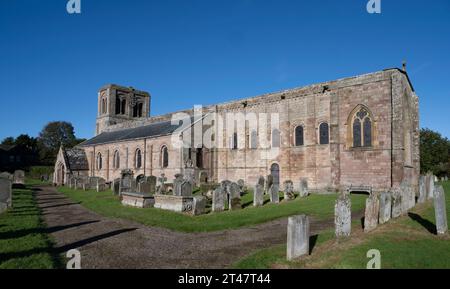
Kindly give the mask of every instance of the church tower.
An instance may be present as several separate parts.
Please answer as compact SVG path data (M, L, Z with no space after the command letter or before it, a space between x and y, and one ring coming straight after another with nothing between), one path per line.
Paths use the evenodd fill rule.
M110 84L101 88L98 94L98 112L96 122L96 130L95 135L101 134L109 126L132 120L139 120L144 119L150 116L150 95L148 92L136 90L131 87L126 87Z

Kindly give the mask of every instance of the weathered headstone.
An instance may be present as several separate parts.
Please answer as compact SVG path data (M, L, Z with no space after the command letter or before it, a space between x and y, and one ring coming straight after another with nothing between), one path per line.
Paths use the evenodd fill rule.
M336 237L346 237L350 236L351 232L351 201L348 194L342 193L344 194L340 194L335 203L335 233Z
M426 194L426 177L422 175L419 178L419 194L418 203L423 203L425 202L427 197Z
M392 193L392 207L391 214L392 218L396 218L402 215L402 196L399 189L394 189L394 190Z
M300 197L304 197L308 196L308 184L307 179L304 179L304 178L300 180L300 184L299 189Z
M201 172L200 175L199 180L201 185L202 184L206 184L208 181L208 174L205 172Z
M265 188L265 180L263 176L260 176L258 179L258 184L264 188Z
M181 190L181 186L184 181L184 178L182 174L176 174L173 183L173 194L176 196L180 196L182 195Z
M267 175L266 179L266 183L265 192L266 194L270 194L270 190L272 186L274 183L274 179L272 175L270 174L268 175Z
M202 196L195 196L193 200L193 207L192 211L193 215L199 215L204 214L206 206L206 198Z
M245 190L245 181L243 179L239 179L237 182L238 185L241 192L244 192Z
M3 172L1 173L0 174L0 178L10 179L8 180L13 181L13 175L7 172Z
M235 210L240 209L242 208L241 203L240 189L238 184L233 182L228 186L229 204L229 210Z
M10 179L6 178L0 178L0 214L8 208L12 207L12 182Z
M181 196L192 196L193 190L193 184L192 182L188 180L184 180L181 184Z
M443 188L440 184L435 187L434 196L434 205L435 211L436 225L437 233L440 234L446 234L448 230L446 207L445 193Z
M162 175L158 178L157 193L158 194L166 194L167 192L166 184L167 178L166 179L165 174L160 174Z
M415 206L415 194L413 189L410 185L405 182L402 182L400 187L400 191L402 195L402 213L405 214L412 208Z
M432 173L427 173L426 177L427 195L427 199L432 199L434 194L434 185L435 187L434 181L434 177Z
M308 216L304 215L299 215L288 218L287 232L287 260L292 260L298 257L309 254L309 243L310 227L309 220Z
M16 170L14 173L13 180L13 184L21 184L21 185L25 184L25 172L22 170Z
M225 191L224 191L222 186L218 186L213 192L212 197L212 210L213 212L217 212L224 211L225 207Z
M377 196L373 194L371 194L366 200L365 212L364 223L364 232L369 232L376 228L378 224L379 210L379 200Z
M187 167L183 170L184 174L184 179L185 179L193 184L193 185L197 183L195 177L195 168L193 167Z
M283 191L284 193L284 201L288 201L293 200L295 199L294 188L293 182L290 180L288 180L283 183L284 187Z
M380 203L379 220L379 224L383 224L387 222L391 219L391 210L392 206L391 201L392 197L390 192L382 192L380 195Z
M263 206L264 202L264 186L259 183L257 183L254 190L253 206L257 207L262 206Z
M156 193L156 177L154 176L148 176L150 177L146 177L139 182L138 185L138 192L145 194L152 195Z
M269 189L270 199L271 203L279 203L279 185L277 184L272 184L270 188Z

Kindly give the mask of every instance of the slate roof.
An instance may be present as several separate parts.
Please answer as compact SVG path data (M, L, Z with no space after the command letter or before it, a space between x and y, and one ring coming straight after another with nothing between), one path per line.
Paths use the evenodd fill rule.
M66 163L71 171L86 170L90 169L89 168L87 158L84 150L79 148L73 148L69 149L65 149L64 152L64 156L66 159Z
M86 146L95 145L114 142L121 141L136 139L141 138L147 138L154 137L171 134L178 128L182 125L182 121L177 125L172 125L170 121L164 121L143 126L132 128L108 132L104 132L80 144L79 146Z

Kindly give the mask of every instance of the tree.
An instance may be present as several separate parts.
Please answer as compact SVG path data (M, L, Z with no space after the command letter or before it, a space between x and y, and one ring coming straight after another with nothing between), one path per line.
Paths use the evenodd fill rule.
M425 128L420 130L420 153L421 173L425 174L429 171L432 171L435 175L439 176L448 175L450 174L450 158L449 160L450 152L450 141L446 138L442 137L440 133L433 131L429 129Z
M40 154L41 161L45 164L53 164L56 158L56 155L60 146L70 148L74 146L78 143L74 133L74 128L72 124L68 122L60 121L55 121L47 124L40 133L38 139Z

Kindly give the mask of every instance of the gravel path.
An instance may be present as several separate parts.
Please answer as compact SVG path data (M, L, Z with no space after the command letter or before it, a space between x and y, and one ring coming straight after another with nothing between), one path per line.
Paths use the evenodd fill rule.
M39 206L42 210L44 220L56 243L57 251L65 252L76 247L81 253L81 268L226 268L254 250L268 247L286 242L286 235L287 217L266 223L238 229L204 233L183 233L156 227L150 227L128 220L103 217L70 200L53 187L43 187L36 191L36 198ZM319 221L311 219L311 236L321 230L333 226L333 220Z

